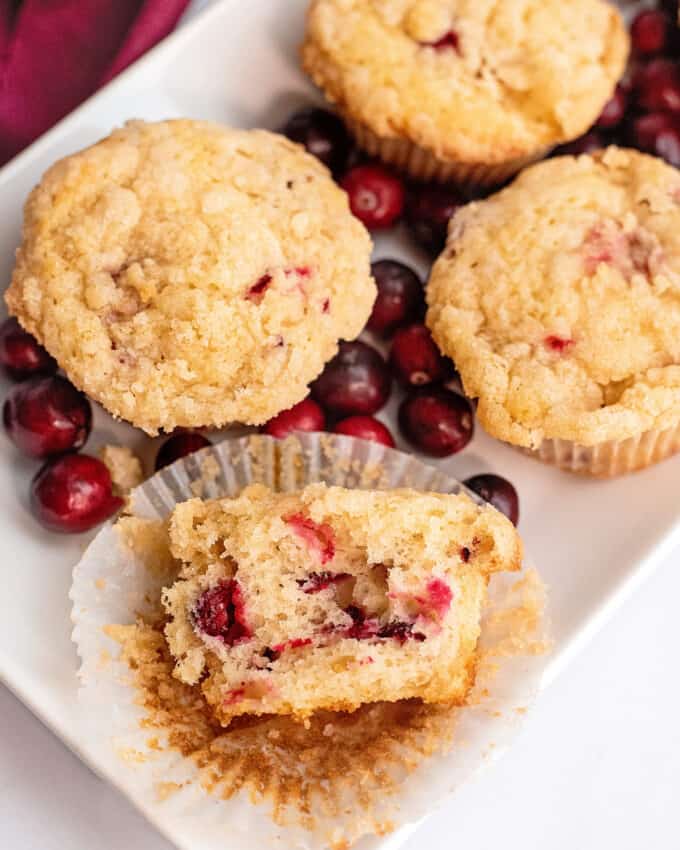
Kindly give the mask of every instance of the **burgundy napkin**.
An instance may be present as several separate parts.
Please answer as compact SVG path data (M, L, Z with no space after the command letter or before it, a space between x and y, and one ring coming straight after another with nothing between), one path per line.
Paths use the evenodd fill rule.
M8 160L171 31L190 0L0 0L0 164Z

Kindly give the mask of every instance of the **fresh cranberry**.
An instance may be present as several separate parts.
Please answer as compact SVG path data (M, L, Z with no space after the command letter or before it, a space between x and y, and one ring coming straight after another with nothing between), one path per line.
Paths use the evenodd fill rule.
M642 150L661 157L675 167L680 167L680 117L661 112L654 112L639 117L634 121L632 131L634 144Z
M519 501L517 492L511 483L500 476L493 474L480 474L463 481L464 485L477 494L506 516L516 526L519 518Z
M282 133L293 141L303 145L309 153L315 156L335 174L341 172L346 166L352 147L352 142L345 126L338 116L324 109L312 107L304 109L292 115L282 129Z
M573 339L555 335L547 335L543 341L545 346L550 350L556 353L562 354L568 351L575 343Z
M37 341L34 337L23 329L15 318L8 318L0 327L0 363L9 377L16 381L21 381L31 377L50 375L57 371L57 363Z
M368 617L365 611L360 607L356 605L351 605L343 610L352 618L352 625L342 630L345 637L361 640L375 637L380 627L377 619L372 617Z
M391 227L402 214L404 203L404 188L400 179L381 165L373 163L354 167L344 175L339 185L348 193L351 211L368 229L382 229Z
M199 433L192 431L180 431L168 438L161 446L156 456L155 467L157 471L173 463L178 460L206 447L212 445L211 441L207 438Z
M91 456L72 453L48 462L36 475L31 486L31 507L38 520L47 528L54 531L69 533L84 532L101 523L122 507L123 500L113 495L110 473L104 463Z
M425 304L422 284L418 276L411 268L396 260L384 259L372 264L372 274L377 285L378 293L367 326L370 330L387 337L399 326L410 320L415 320L423 313Z
M578 156L584 154L589 154L604 147L606 143L603 137L595 131L591 131L580 137L570 142L559 147L555 151L555 155L565 155Z
M438 51L445 51L449 49L459 52L460 42L460 38L457 32L453 30L450 30L437 40L432 42L421 42L421 45L425 47L431 47Z
M312 398L307 398L290 408L280 413L263 426L263 432L277 438L283 439L295 431L313 432L325 430L326 424L324 412L320 406Z
M473 411L470 402L463 396L442 388L428 389L405 398L400 406L398 416L400 428L405 437L420 450L435 457L444 457L458 452L464 448L472 438L474 427Z
M384 359L374 348L360 341L340 343L338 354L327 364L323 372L311 385L312 396L326 409L339 416L360 415L369 415L378 411L386 402L391 392L391 376Z
M357 438L372 441L393 448L395 444L393 437L389 430L383 423L371 416L354 416L342 420L336 424L333 430L336 433L351 436Z
M653 60L639 70L635 77L635 86L639 105L648 112L661 111L680 112L680 67L677 62L663 58Z
M620 125L625 117L628 104L628 95L625 89L618 84L612 96L606 103L597 121L595 126L602 129L612 129Z
M191 617L196 628L200 631L212 637L218 638L228 646L232 646L248 638L252 635L245 618L244 604L240 587L236 580L227 579L208 589L197 600L191 612Z
M445 245L449 220L463 202L462 198L452 187L436 184L419 184L412 187L408 194L406 206L406 219L410 230L418 244L433 254L438 254Z
M414 324L396 331L390 353L390 366L397 379L405 386L421 386L444 380L453 371L449 361L442 355L432 337L428 328L421 324Z
M642 55L649 55L662 52L668 44L671 28L671 23L665 13L659 10L649 9L638 13L632 22L630 29L632 47L635 52Z
M79 449L84 445L90 433L92 416L91 406L87 398L60 375L42 378L34 378L15 387L6 399L3 409L3 420L5 429L9 437L22 452L31 457L44 458Z

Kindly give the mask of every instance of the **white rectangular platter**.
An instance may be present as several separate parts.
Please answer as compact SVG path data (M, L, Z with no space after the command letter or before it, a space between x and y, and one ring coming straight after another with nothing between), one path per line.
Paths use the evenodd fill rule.
M182 116L210 119L239 126L277 128L296 107L319 97L297 67L296 50L301 38L306 0L223 0L209 8L56 127L0 172L0 200L3 226L0 232L0 265L8 281L19 236L23 199L48 165L60 157L93 142L129 118L155 119ZM442 463L448 472L461 479L480 471L495 471L509 478L520 492L522 518L519 526L533 559L550 588L556 649L546 676L549 682L632 590L680 543L680 508L676 501L676 482L680 474L680 456L637 475L608 483L584 480L547 468L478 432L466 451ZM76 652L71 644L68 593L72 568L89 539L60 537L41 530L28 511L27 492L34 465L20 458L6 439L0 437L0 572L5 602L0 624L0 678L59 736L97 770L76 722ZM128 426L115 423L99 409L90 450L102 442L119 441L149 449L148 440ZM417 266L424 275L428 269L402 232L376 239L375 257L396 257ZM186 850L202 850L201 836L187 834L180 821L168 822L159 807L144 812L173 843ZM362 847L396 848L407 835L404 829L390 838L362 843Z

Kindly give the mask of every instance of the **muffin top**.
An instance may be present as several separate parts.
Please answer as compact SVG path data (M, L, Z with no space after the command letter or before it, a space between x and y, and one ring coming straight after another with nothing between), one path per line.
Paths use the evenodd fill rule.
M446 248L434 266L427 290L429 307L427 321L439 346L455 360L468 394L479 399L478 416L490 434L520 446L537 447L544 438L558 438L592 445L674 425L680 420L680 173L660 160L631 150L611 148L591 156L554 158L527 169L508 188L486 200L463 207L451 220Z
M303 52L303 66L332 101L383 138L404 137L444 158L473 163L498 163L575 137L592 125L623 71L628 51L628 38L618 11L604 0L362 0L312 0Z
M53 165L30 195L25 208L23 239L6 301L12 314L42 342L74 383L114 414L151 433L180 426L219 426L229 422L260 423L305 397L308 384L336 352L338 339L357 336L369 316L376 290L370 275L370 237L350 213L346 194L335 185L324 166L298 146L269 132L236 130L205 122L177 120L157 123L131 122L95 145Z

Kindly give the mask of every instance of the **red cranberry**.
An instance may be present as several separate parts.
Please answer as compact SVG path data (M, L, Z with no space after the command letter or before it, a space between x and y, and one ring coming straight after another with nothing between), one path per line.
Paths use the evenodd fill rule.
M426 640L426 635L421 632L414 631L414 624L408 622L395 620L391 621L380 627L376 634L377 637L383 639L392 638L402 645L410 639L420 642Z
M430 253L437 254L443 249L446 239L449 220L463 202L462 198L455 190L450 187L437 184L420 184L412 187L408 195L406 209L406 218L411 232L418 243Z
M48 462L36 475L31 486L31 507L38 520L47 528L57 532L74 533L87 531L105 520L122 507L123 500L113 495L111 478L107 467L99 460L91 456L72 453Z
M353 416L342 420L336 424L333 430L336 433L350 436L361 439L372 441L393 448L395 444L393 437L389 430L383 423L371 416Z
M391 227L401 215L404 207L404 189L401 180L381 165L375 164L367 164L354 167L341 180L340 185L348 194L351 211L368 229L382 229Z
M37 341L34 337L23 329L15 318L8 318L0 327L0 363L9 377L14 380L21 381L28 378L52 374L57 371L57 363Z
M634 121L632 131L634 143L642 150L661 157L675 167L680 167L680 117L661 112L654 112L639 117Z
M295 431L315 432L325 430L326 424L324 412L320 406L312 398L307 398L290 408L280 413L263 426L263 432L277 438L283 439Z
M655 59L642 67L636 75L634 82L639 103L642 108L647 111L661 111L680 112L680 66L674 61L667 59Z
M650 9L639 12L632 22L630 29L633 50L642 55L649 55L662 52L665 48L669 40L671 23L665 13L659 10Z
M519 502L518 495L513 485L508 481L500 476L493 474L480 474L463 481L464 485L477 494L506 516L516 526L519 518Z
M613 129L621 124L625 116L628 104L628 95L625 89L618 84L612 96L606 103L595 125L602 129Z
M315 156L335 174L341 172L346 166L352 147L352 142L345 126L338 116L324 109L311 107L304 109L291 116L280 132L293 141L303 145L309 153Z
M243 598L239 584L233 580L222 580L218 584L204 592L197 600L190 614L196 629L212 637L218 638L230 647L252 636L246 621Z
M578 156L584 154L589 154L604 147L606 143L603 137L595 131L591 131L569 143L558 147L555 151L555 155L565 155Z
M22 452L31 457L44 458L82 448L90 434L92 414L89 400L65 379L59 376L34 378L15 387L6 399L3 409L3 420L5 429L9 437Z
M472 406L466 398L458 394L442 388L425 390L407 397L400 406L398 416L400 428L405 437L420 450L435 457L444 457L460 451L467 445L473 435L474 423Z
M387 337L400 325L417 318L422 314L425 304L422 284L416 273L409 267L398 261L386 259L372 263L372 273L377 285L378 293L367 326L370 330Z
M432 42L421 42L421 45L425 47L431 47L438 51L444 51L448 49L452 49L457 52L459 52L460 42L460 38L457 32L453 30L450 30L437 40Z
M444 380L452 372L449 363L439 350L426 326L421 324L414 324L396 331L390 353L390 364L394 374L401 383L406 386L420 386Z
M155 469L157 471L167 466L180 459L208 446L212 445L211 441L199 433L192 431L180 431L167 439L160 448L156 456Z
M391 392L391 377L384 359L374 348L360 341L340 343L338 354L327 364L323 372L311 385L312 396L326 409L339 416L360 415L369 415L378 411L386 402Z

